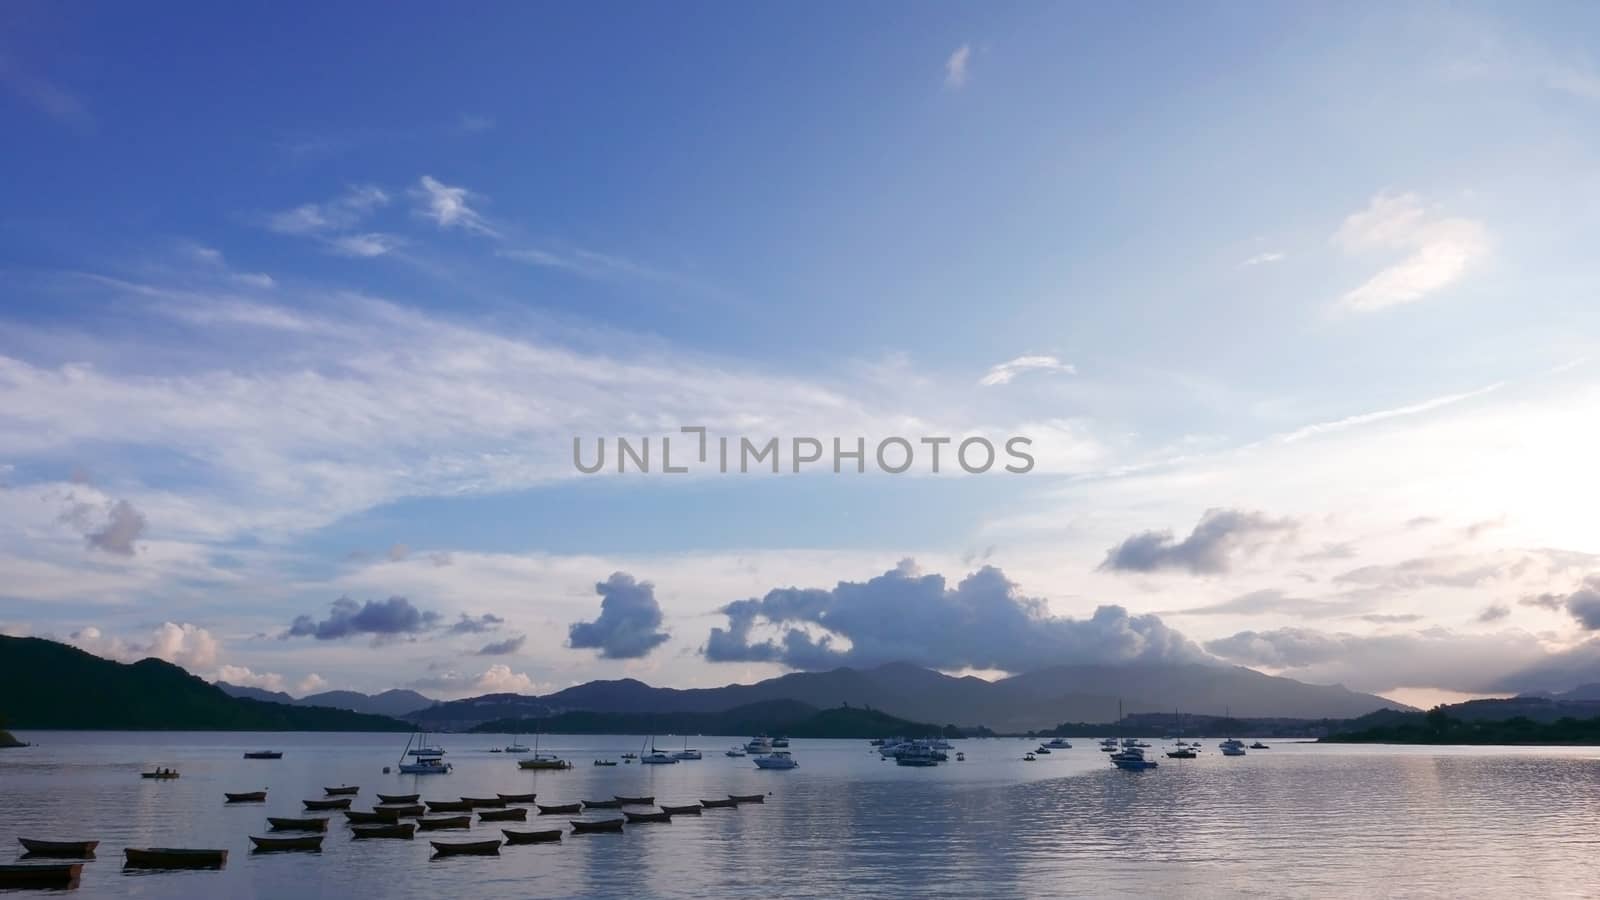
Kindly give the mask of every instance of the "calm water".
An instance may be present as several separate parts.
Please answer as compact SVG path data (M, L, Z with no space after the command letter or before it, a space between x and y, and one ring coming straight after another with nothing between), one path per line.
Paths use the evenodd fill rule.
M706 759L671 766L595 768L591 759L639 749L638 737L546 737L541 745L578 763L570 772L518 771L514 757L483 752L509 736L445 735L454 774L422 777L380 774L397 760L404 735L28 732L33 748L0 752L0 840L14 847L14 836L101 840L99 859L88 864L77 895L87 897L713 897L1373 896L1494 895L1593 896L1600 887L1600 752L1584 749L1334 747L1280 742L1242 758L1221 758L1211 739L1197 761L1165 760L1154 773L1116 772L1088 739L1029 764L1019 757L1034 744L1010 739L956 742L968 760L919 770L881 762L863 741L794 741L799 770L769 773L721 752L737 738L695 738ZM362 786L354 809L371 808L375 793L422 793L424 800L535 791L549 804L645 793L672 804L735 793L772 792L766 804L630 828L622 835L567 835L560 844L504 847L500 856L433 859L427 841L354 841L336 812L321 854L251 854L247 834L266 834L266 815L302 816L301 801L342 782ZM221 872L124 872L121 851L126 846L227 847L232 857ZM266 804L224 805L222 792L270 788ZM498 836L498 823L475 823L470 832L440 831L443 841ZM183 778L167 782L142 781L137 773L160 765L178 768ZM243 750L283 749L282 761L243 761ZM569 818L530 815L526 829Z

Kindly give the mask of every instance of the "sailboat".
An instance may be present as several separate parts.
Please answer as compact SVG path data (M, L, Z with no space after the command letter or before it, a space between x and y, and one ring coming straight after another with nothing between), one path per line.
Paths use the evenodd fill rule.
M423 775L428 774L448 774L452 768L450 764L443 761L442 757L445 752L442 748L429 746L426 732L418 731L412 734L398 764L399 771L403 774ZM411 757L411 762L406 762L407 757Z
M675 752L671 755L678 760L702 760L702 755L700 750L688 748L688 738L686 734L683 750Z
M654 743L654 736L652 735L649 740L648 752L642 752L639 758L639 763L648 765L675 764L680 760L673 755L657 750Z
M536 734L536 741L531 758L518 761L519 768L527 770L562 770L572 768L571 763L554 755L547 755L539 753L538 748L540 735Z
M502 752L514 754L524 754L529 752L530 748L515 739L520 736L514 736L513 742L505 747Z

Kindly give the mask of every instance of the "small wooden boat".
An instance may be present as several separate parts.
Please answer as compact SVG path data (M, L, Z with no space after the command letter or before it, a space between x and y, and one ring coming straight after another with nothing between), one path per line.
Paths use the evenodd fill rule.
M580 803L571 803L573 804L543 805L536 804L537 809L541 815L558 814L569 814L581 812L582 807Z
M249 838L257 851L313 851L320 852L325 835L315 835L288 837L270 837L250 836Z
M268 817L267 821L273 830L305 830L326 831L329 819L325 818L294 818Z
M655 802L655 796L643 796L633 797L620 795L616 795L614 799L623 805L639 805L652 806Z
M673 805L661 804L659 809L671 815L700 815L702 811L702 805L697 803L696 804L684 805L679 806Z
M126 864L130 866L157 868L219 868L227 862L228 850L222 849L151 848L125 848Z
M764 803L765 794L739 795L734 795L730 794L728 798L739 803Z
M574 833L609 832L621 832L626 821L622 818L594 821L570 820Z
M738 801L730 798L728 799L702 799L700 802L701 807L705 809L718 808L733 808L738 806Z
M18 837L27 854L38 857L80 858L93 856L99 841L48 841Z
M619 764L614 760L608 760L596 759L592 762L594 766L603 767L613 767Z
M389 820L422 816L426 811L424 806L420 804L412 804L410 805L382 805L374 807L373 811Z
M0 865L0 887L36 888L69 887L76 885L81 875L83 863L69 863L67 864L44 864Z
M631 824L644 823L671 823L671 814L663 811L659 812L643 812L623 811L627 822Z
M507 802L497 796L493 798L460 797L461 802L467 804L469 808L501 808L507 806Z
M225 792L226 803L262 802L266 801L267 791L265 790L253 792L235 793Z
M535 831L520 831L503 829L502 832L506 837L508 844L525 844L560 841L563 832L559 829Z
M305 809L314 811L331 810L347 810L353 802L348 796L336 799L312 800L303 800Z
M416 793L401 795L394 795L379 793L376 795L380 802L387 804L415 804L419 799L420 795Z
M623 803L619 800L614 799L612 800L586 800L582 801L582 806L586 809L613 809L620 808Z
M358 794L360 789L359 786L342 786L338 787L325 787L324 789L326 796L352 796Z
M164 769L151 772L145 772L141 773L141 778L146 779L156 779L160 780L175 779L181 777L179 772Z
M522 821L526 819L528 811L526 807L482 811L479 814L480 821L486 822L497 821Z
M427 817L419 818L416 823L421 830L434 830L460 828L471 828L471 816L452 816L450 817Z
M536 793L514 794L499 793L497 796L508 804L531 804L535 802L536 797Z
M498 839L493 840L458 843L430 841L431 845L438 855L493 855L498 854L502 841Z
M473 808L471 804L463 801L427 801L426 804L429 812L462 812L469 811Z
M413 839L417 826L413 823L391 823L393 824L352 826L353 839L379 838Z
M283 755L282 751L250 751L243 754L243 759L270 760L281 759Z
M348 822L355 824L376 824L391 823L397 820L398 816L389 816L377 811L367 811L345 810L344 814Z

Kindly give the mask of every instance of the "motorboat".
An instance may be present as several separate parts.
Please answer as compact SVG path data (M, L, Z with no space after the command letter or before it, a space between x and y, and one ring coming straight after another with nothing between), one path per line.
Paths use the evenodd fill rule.
M1117 738L1105 738L1100 741L1100 749L1102 752L1113 753L1117 752L1118 748Z
M932 767L937 765L939 761L935 756L932 748L924 746L910 749L896 755L895 760L897 765L912 767Z
M1027 752L1022 759L1024 761L1036 761L1037 759L1036 755L1032 752Z
M1051 754L1052 751L1048 748L1042 745L1034 751L1037 754Z
M750 754L764 754L769 753L772 749L772 742L764 734L753 738L745 744L745 750Z
M761 769L787 770L796 768L798 764L793 758L789 751L783 750L775 750L763 755L754 757L754 761L757 767Z
M1115 766L1120 769L1134 771L1140 771L1157 768L1158 762L1146 759L1142 747L1126 747L1120 752L1112 755L1110 759Z
M1270 749L1270 746L1258 740L1249 745L1249 749L1260 750Z
M400 763L398 767L400 773L416 775L447 774L452 770L452 765L436 757L419 757L412 763Z
M727 749L724 753L725 756L735 758L742 758L746 756L747 752L743 746L736 745Z
M1179 746L1175 749L1167 752L1166 757L1174 759L1192 759L1197 757L1195 751L1186 746Z
M1240 740L1233 738L1229 738L1219 743L1218 746L1223 756L1246 756L1246 751L1244 743Z
M1056 737L1044 743L1042 747L1054 750L1059 749L1072 749L1071 743L1064 738Z
M771 746L776 749L788 748L790 745L789 739L786 737L779 736L771 738Z

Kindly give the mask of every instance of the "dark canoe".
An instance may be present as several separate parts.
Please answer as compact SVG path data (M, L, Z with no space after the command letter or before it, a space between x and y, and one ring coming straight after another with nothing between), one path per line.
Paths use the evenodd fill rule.
M393 795L379 793L375 795L382 803L403 804L413 804L417 802L420 796L419 794Z
M420 816L425 813L425 806L418 804L405 805L377 806L373 811L391 821L396 819Z
M380 812L374 811L369 812L365 811L345 810L344 814L348 822L355 824L380 824L393 822L399 817L386 815Z
M582 801L582 806L587 809L613 809L620 808L622 804L619 799L597 801L593 800L586 800Z
M0 865L0 887L69 887L76 884L81 874L82 863L63 864Z
M521 821L526 819L528 811L525 807L482 811L479 814L480 821L486 822L497 821Z
M162 780L179 778L180 774L176 772L145 772L141 774L141 778L148 779L158 779Z
M550 805L536 805L538 810L541 815L552 814L570 814L580 812L582 807L580 803L574 803L570 804Z
M471 808L501 808L507 805L506 801L497 796L492 798L460 797L462 803L466 804Z
M509 844L525 844L560 841L562 834L561 829L534 831L520 831L505 829L501 830Z
M124 852L128 866L163 868L215 868L223 866L226 862L229 852L225 849L141 848L127 848Z
M280 751L255 751L251 752L246 752L242 755L244 759L270 760L281 759L284 754Z
M645 823L671 823L671 814L666 812L640 812L624 811L625 820L630 824Z
M454 816L452 817L425 817L417 820L417 825L423 830L432 830L462 828L471 828L471 816Z
M621 832L626 820L622 818L594 821L570 820L574 833L600 832Z
M472 807L470 803L459 801L427 801L426 804L429 812L459 812L470 811Z
M325 800L304 800L303 803L307 810L344 810L349 808L352 803L350 798L346 797L344 798Z
M633 797L620 795L616 795L614 799L623 805L637 805L652 806L655 802L655 796L645 796Z
M357 839L370 838L392 838L409 839L413 838L417 825L410 823L398 824L352 826L352 836Z
M49 857L92 857L99 841L48 841L18 837L19 841L27 853L34 856Z
M294 818L268 817L267 821L273 830L304 830L327 831L328 818Z
M457 843L429 841L437 854L442 855L489 855L498 854L502 842L498 839L492 840Z
M761 794L745 795L734 795L730 794L728 798L738 803L764 803L765 795Z
M500 793L497 796L508 804L529 804L534 803L537 795L535 793L517 794L510 794Z
M338 787L324 787L325 795L332 796L352 796L358 794L360 789L359 786L342 786Z
M267 792L263 790L254 792L234 793L225 792L226 802L231 803L258 802L263 802L266 800Z
M702 808L730 808L737 807L738 801L734 799L731 798L727 799L703 799L699 802Z
M321 851L324 835L319 835L288 837L270 837L250 836L249 838L257 851Z
M661 804L660 808L665 812L672 815L700 815L703 807L699 804L694 804L678 806L673 805Z

